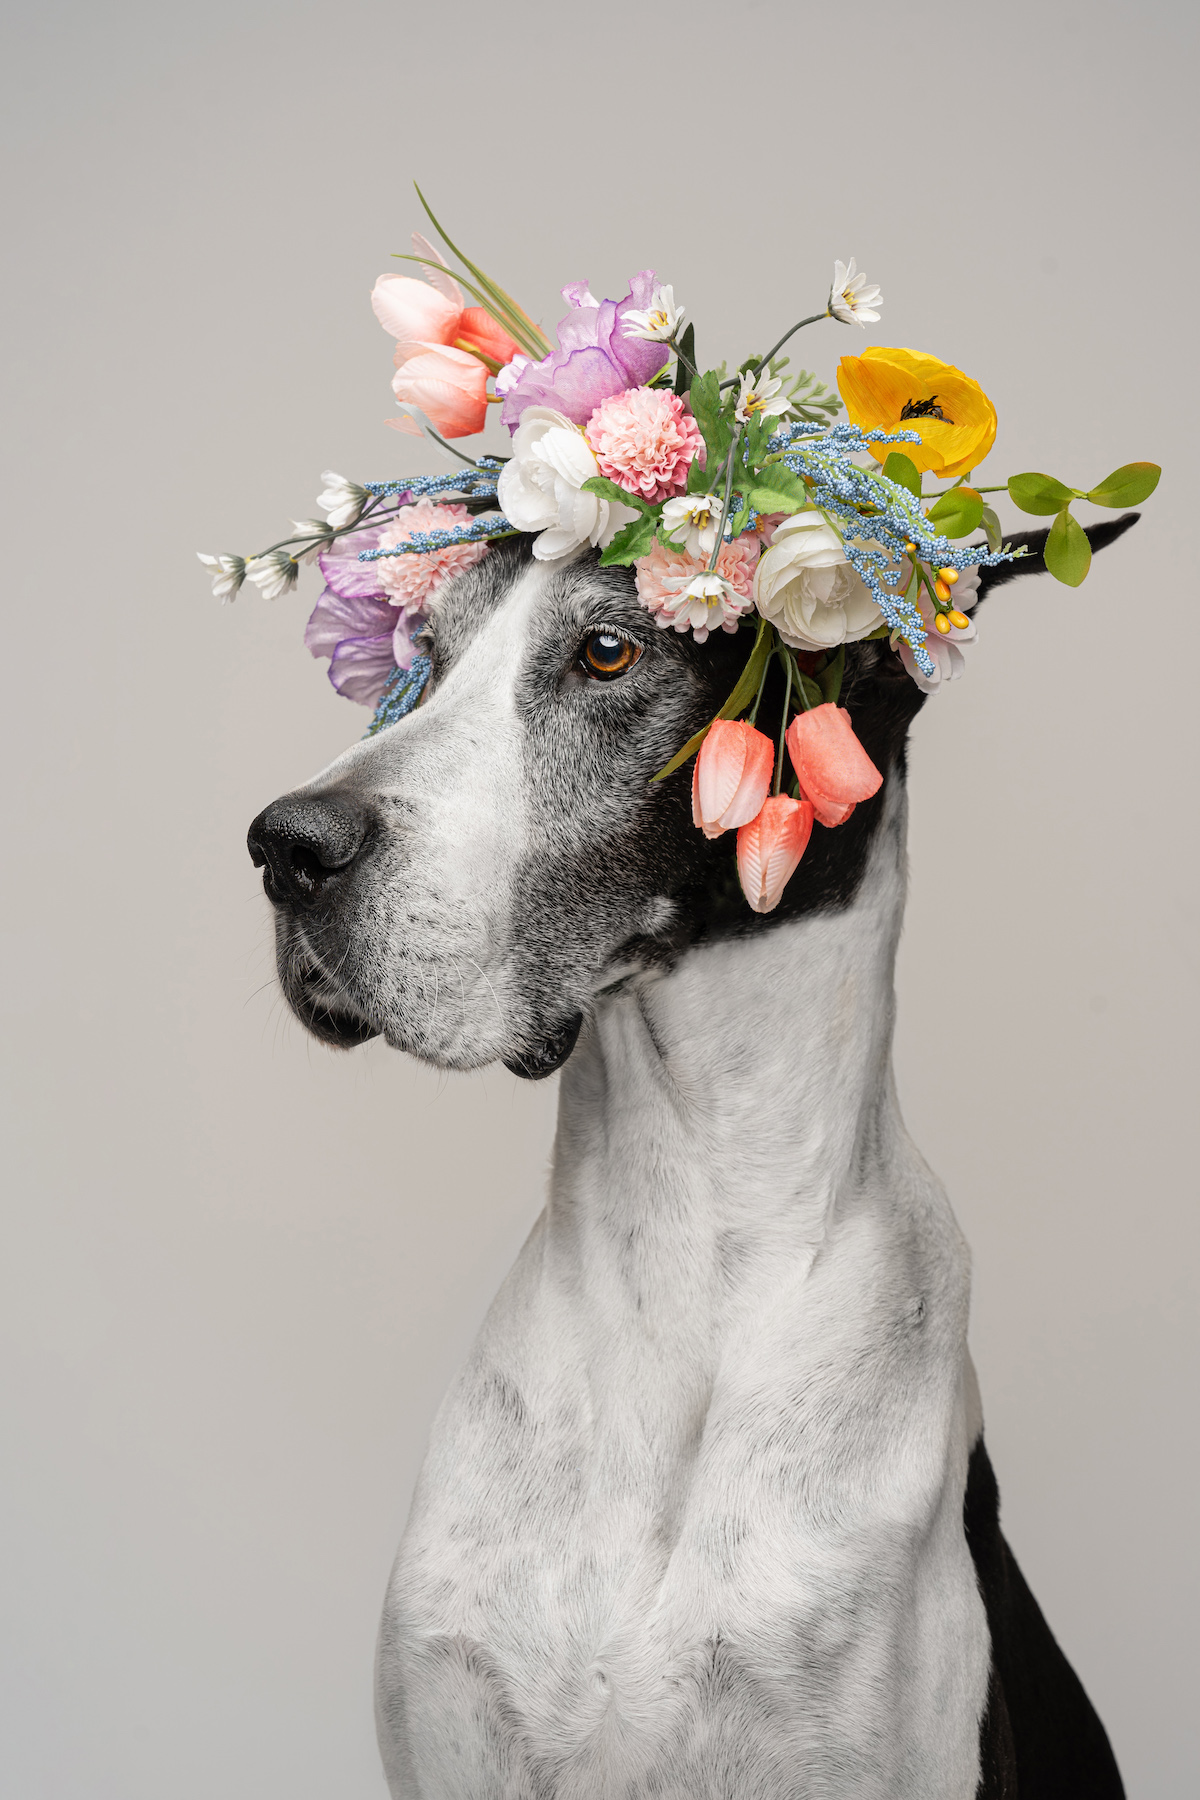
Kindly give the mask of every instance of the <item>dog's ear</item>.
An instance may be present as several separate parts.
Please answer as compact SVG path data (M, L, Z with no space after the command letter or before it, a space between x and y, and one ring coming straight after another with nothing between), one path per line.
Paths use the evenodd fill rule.
M903 767L904 745L910 725L927 697L910 677L897 654L885 642L865 641L848 646L842 703L852 711L856 732L881 770L896 762ZM969 611L973 614L992 587L1021 576L1045 573L1044 548L1049 532L1045 529L1013 535L1012 546L1028 546L1029 554L1014 561L981 568L979 591ZM1132 512L1086 530L1093 552L1107 547L1131 528L1141 515Z
M1037 575L1045 572L1044 548L1049 534L1048 528L1034 531L1017 533L1005 541L1015 548L1026 547L1030 553L1015 560L981 568L978 593L969 611L973 612L992 589L1002 584L1027 575ZM1129 512L1116 519L1085 529L1093 553L1108 547L1126 533L1141 518L1138 512Z

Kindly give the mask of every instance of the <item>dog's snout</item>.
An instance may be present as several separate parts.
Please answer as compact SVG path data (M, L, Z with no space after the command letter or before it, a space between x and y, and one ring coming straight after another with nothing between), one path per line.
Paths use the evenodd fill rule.
M251 824L246 844L255 867L264 867L264 887L271 900L305 907L314 904L331 884L346 872L358 857L369 835L370 819L364 809L345 797L329 794L314 796L286 796L267 807Z

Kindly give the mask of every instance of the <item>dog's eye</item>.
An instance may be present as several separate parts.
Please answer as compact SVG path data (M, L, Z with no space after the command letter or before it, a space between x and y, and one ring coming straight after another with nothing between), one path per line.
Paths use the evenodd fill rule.
M592 633L584 640L579 653L579 667L592 679L606 681L619 677L633 667L642 654L641 646L611 628L603 628Z

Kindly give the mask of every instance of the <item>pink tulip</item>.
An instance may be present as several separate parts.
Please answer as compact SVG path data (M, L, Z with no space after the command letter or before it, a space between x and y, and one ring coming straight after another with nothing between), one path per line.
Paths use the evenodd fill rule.
M453 344L464 312L462 307L424 281L397 275L383 275L378 278L371 296L373 310L384 328L398 340L395 358L397 367L431 344Z
M457 300L421 280L395 275L379 276L372 293L372 307L384 328L397 339L394 361L397 368L432 345L454 346L467 351L473 350L501 366L520 353L520 347L483 307L462 307L460 294Z
M828 702L796 716L787 730L786 741L803 797L811 802L816 817L824 826L835 826L847 821L857 803L876 794L883 779L853 732L848 711Z
M483 430L487 408L487 367L474 356L451 346L424 345L397 370L392 383L397 400L421 407L438 431L446 438L466 436ZM395 429L420 436L420 426L409 417L386 421Z
M784 889L806 850L812 830L814 810L810 802L781 795L766 799L756 819L738 829L737 858L739 876L746 899L756 913L767 913L778 905Z
M758 814L769 791L774 767L774 748L771 740L746 721L718 720L711 726L696 760L693 779L693 816L695 824L713 839L726 830L748 824Z

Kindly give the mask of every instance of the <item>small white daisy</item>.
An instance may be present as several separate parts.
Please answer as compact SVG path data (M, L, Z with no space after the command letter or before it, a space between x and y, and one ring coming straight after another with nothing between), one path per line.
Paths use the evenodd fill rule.
M882 303L881 289L876 285L868 287L866 274L856 271L855 259L851 258L848 266L835 259L833 280L827 310L830 315L845 323L856 323L863 327L869 322L877 322L881 316L875 308Z
M648 340L668 342L674 338L685 316L685 308L674 304L673 289L670 285L661 285L654 290L649 307L644 311L632 311L623 315L622 326L625 334Z

